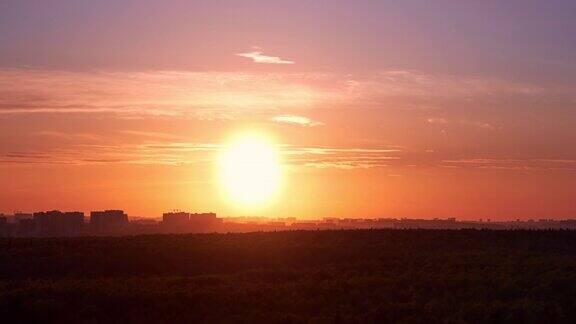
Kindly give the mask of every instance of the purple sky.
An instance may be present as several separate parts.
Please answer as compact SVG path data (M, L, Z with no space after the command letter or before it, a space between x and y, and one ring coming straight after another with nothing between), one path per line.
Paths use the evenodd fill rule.
M288 57L298 57L297 70L319 70L370 71L374 69L414 69L425 72L480 75L543 82L574 82L576 58L576 2L567 0L539 1L514 0L508 1L279 1L194 1L111 0L91 1L65 0L4 0L0 5L0 65L7 67L53 68L70 70L85 69L164 69L208 70L251 69L247 65L230 57L229 53L245 50L247 46L260 46Z

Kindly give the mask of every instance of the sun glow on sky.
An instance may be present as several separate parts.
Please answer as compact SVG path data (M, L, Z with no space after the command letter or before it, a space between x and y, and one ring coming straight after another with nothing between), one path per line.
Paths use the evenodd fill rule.
M281 173L280 162L277 150L275 146L264 134L251 132L236 136L224 149L221 154L219 163L220 169L219 171L222 184L231 200L236 203L245 207L258 207L269 201L278 190L280 183Z
M576 82L575 1L458 1L402 1L285 1L111 0L89 1L59 0L30 1L4 0L0 2L0 40L9 45L0 48L0 214L18 211L124 209L130 216L157 217L168 210L213 211L222 217L295 217L299 219L393 217L483 219L575 218L576 212Z

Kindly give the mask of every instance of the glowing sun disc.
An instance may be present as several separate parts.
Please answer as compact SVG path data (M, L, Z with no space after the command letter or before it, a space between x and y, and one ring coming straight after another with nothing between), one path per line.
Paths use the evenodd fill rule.
M254 134L246 134L236 138L225 147L220 157L220 175L223 185L231 199L235 202L247 205L255 205L264 203L270 199L277 190L280 182L280 169L278 155L274 145L261 136Z

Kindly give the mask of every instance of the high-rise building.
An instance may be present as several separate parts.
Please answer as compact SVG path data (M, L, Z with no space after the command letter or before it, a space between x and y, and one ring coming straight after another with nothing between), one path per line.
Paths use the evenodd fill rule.
M122 210L106 210L104 211L92 211L90 214L90 226L92 231L99 232L105 232L109 231L120 230L128 224L128 217L126 213Z
M49 237L54 236L75 236L81 234L84 221L84 214L81 212L63 212L56 210L52 211L34 213L33 217L36 227L36 231L39 236Z
M4 237L9 235L10 231L8 223L8 218L6 217L2 214L0 214L0 237Z
M18 223L21 219L31 219L33 218L33 214L31 213L15 212L14 215L14 222Z
M190 214L186 212L169 212L163 214L163 222L162 220L163 225L187 225L190 219Z
M190 223L198 225L210 225L215 223L218 221L217 217L215 213L193 213L189 215L189 217Z
M216 213L192 213L177 211L163 214L163 220L162 224L165 230L172 232L199 232L216 231L218 228L218 224L222 224L222 219L217 218Z
M22 218L24 219L19 219L17 223L17 230L16 232L18 236L30 237L38 235L36 223L34 219L26 218Z

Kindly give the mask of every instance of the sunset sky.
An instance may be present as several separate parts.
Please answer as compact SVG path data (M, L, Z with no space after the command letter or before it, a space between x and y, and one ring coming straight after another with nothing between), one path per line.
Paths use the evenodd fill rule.
M0 212L10 213L14 211L123 209L131 216L157 217L167 210L213 211L222 216L256 216L314 218L331 217L456 217L461 219L576 218L576 1L486 0L327 1L105 0L1 0L0 9ZM255 134L277 153L278 182L269 198L254 204L242 204L231 197L222 180L221 158L242 134Z

